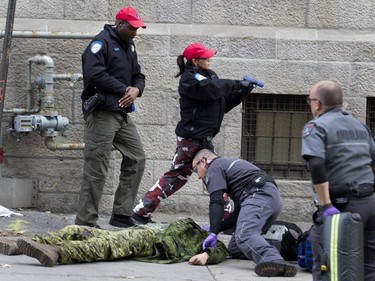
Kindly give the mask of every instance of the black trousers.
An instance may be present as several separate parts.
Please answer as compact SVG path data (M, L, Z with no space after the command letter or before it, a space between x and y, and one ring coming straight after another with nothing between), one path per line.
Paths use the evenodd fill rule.
M359 198L351 196L348 205L339 211L345 212L360 213L364 228L364 243L365 281L371 281L375 280L375 194L370 195L370 196ZM315 223L311 231L311 240L314 260L313 271L313 281L321 280L321 273L320 269L321 265L321 258L318 249L321 238L322 224ZM318 212L317 217L317 221L322 221L322 212Z

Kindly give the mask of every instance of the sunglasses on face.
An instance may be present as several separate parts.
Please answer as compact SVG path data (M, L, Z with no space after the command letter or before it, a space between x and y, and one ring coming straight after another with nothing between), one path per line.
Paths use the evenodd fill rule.
M306 98L307 105L308 103L310 106L311 102L312 101L316 101L320 102L320 100L318 99L310 98L308 95Z
M193 170L194 173L197 173L198 165L201 163L203 159L208 160L204 157L201 159L194 165Z

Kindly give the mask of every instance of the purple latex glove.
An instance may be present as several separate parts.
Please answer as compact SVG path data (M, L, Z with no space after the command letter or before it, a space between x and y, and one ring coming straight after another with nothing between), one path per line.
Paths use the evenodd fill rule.
M204 250L209 247L214 248L216 246L217 242L217 235L213 233L210 233L208 237L203 241L202 246L203 250Z
M328 207L324 209L323 214L324 219L325 217L337 214L341 213L340 212L340 211L332 205L328 206Z
M210 230L210 226L201 226L201 229L207 232L211 231Z

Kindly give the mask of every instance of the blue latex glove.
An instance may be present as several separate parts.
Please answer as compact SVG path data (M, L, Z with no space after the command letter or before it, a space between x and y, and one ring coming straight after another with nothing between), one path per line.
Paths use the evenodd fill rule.
M208 237L203 241L202 246L203 250L204 250L209 247L214 248L216 246L217 242L217 235L213 233L210 233Z
M332 205L324 209L323 214L324 219L325 217L337 214L341 213L340 212L340 211Z
M207 232L211 231L210 230L210 226L201 226L201 229Z

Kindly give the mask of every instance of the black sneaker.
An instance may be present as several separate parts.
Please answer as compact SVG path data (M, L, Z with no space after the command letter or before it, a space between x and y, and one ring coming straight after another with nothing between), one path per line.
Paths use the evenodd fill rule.
M297 273L297 268L293 265L286 262L282 260L283 261L277 261L263 262L256 265L255 269L255 273L260 276L265 277L281 276L288 277L294 277Z
M151 216L147 217L143 217L143 216L136 214L138 213L133 213L131 217L135 224L142 225L149 223L154 223L156 222L152 221Z
M126 216L122 215L112 214L111 218L109 222L109 224L113 226L125 228L130 227L135 225L135 224L130 216Z

